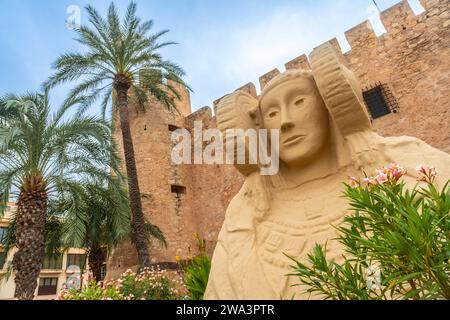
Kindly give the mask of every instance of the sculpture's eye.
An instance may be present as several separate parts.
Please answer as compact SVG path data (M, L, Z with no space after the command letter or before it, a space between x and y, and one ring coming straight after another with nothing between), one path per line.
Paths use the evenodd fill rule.
M297 106L301 106L304 102L305 100L304 98L300 98L296 100L294 104Z
M269 112L268 116L270 117L268 118L274 118L278 115L278 111L273 111Z

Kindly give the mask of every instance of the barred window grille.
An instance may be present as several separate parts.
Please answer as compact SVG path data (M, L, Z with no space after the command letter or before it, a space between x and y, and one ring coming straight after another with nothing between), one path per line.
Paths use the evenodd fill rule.
M388 85L380 82L378 82L371 86L365 88L363 92L363 96L367 107L370 114L373 119L379 118L390 113L397 113L398 109L398 104Z

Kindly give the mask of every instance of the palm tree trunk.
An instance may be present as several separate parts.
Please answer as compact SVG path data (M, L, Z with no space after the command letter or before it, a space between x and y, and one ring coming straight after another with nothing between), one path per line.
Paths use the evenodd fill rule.
M101 273L101 269L106 257L105 252L100 246L93 246L89 251L88 261L89 263L89 268L91 271L96 282L98 282L102 281Z
M47 197L46 186L41 174L32 174L24 179L22 185L17 205L16 224L16 245L18 249L13 258L13 268L15 272L15 295L20 300L32 300L37 286L38 279L42 265L42 260L45 252L45 240L44 235L45 221L47 206Z
M148 240L145 231L145 221L142 208L140 193L138 182L134 150L130 127L128 111L128 98L127 94L130 86L123 83L124 82L118 83L116 81L115 86L118 98L119 112L121 129L123 142L124 154L127 176L132 217L131 221L132 225L133 240L137 250L139 261L142 267L148 267L150 263L148 248Z

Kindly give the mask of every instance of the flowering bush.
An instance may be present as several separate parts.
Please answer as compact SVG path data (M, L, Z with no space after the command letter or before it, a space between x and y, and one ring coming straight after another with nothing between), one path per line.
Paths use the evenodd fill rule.
M80 290L62 290L59 295L59 299L64 300L171 300L184 299L187 293L181 277L175 274L168 274L170 273L157 267L155 268L145 268L137 274L128 269L119 279L113 281L107 282L101 285L95 282L91 282Z
M408 190L400 180L406 172L400 166L393 164L377 171L375 177L366 177L362 180L352 177L345 190L345 196L349 201L353 214L345 217L343 225L337 227L339 234L337 239L346 250L341 262L326 259L326 246L317 245L308 256L306 264L291 258L294 262L292 276L297 276L301 285L307 286L306 292L328 299L450 299L450 189L448 183L439 191L435 185L436 169L422 165L417 168L418 180L426 183L426 187L415 186L412 190Z

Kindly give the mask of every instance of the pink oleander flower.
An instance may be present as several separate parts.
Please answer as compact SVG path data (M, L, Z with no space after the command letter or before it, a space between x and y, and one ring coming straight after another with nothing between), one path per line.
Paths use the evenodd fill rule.
M402 176L406 174L406 170L402 167L397 164L390 164L385 168L387 169L387 173L390 178L396 181L398 181Z
M359 186L360 184L357 178L355 177L349 177L349 185L353 188L355 188Z
M372 177L365 177L363 180L364 183L368 185L377 185L377 181Z
M377 170L377 174L378 173L375 177L375 181L379 184L383 184L389 181L389 179L388 174L384 173L385 172L381 170Z
M430 166L422 165L422 164L418 166L417 165L416 170L418 174L417 180L420 181L430 182L431 183L434 179L436 177L437 173L436 169L434 167Z

